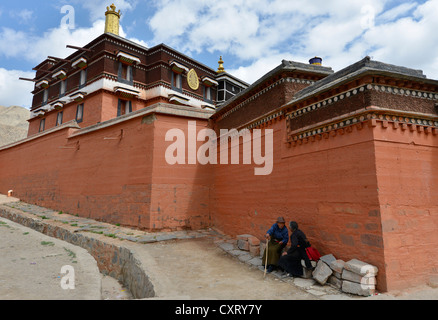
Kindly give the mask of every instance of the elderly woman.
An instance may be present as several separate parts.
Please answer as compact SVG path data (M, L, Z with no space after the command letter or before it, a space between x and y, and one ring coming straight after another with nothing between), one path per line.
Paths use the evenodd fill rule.
M288 230L285 226L285 221L283 217L279 217L274 225L267 231L266 238L269 243L267 243L267 250L264 252L262 260L264 265L266 262L266 253L267 255L267 272L272 272L275 268L280 258L283 248L287 245L288 241Z
M301 260L305 261L306 268L312 269L312 266L305 249L310 246L310 244L305 235L299 228L298 230L298 225L295 221L291 221L289 225L292 232L290 238L291 242L291 246L289 250L283 254L279 260L278 265L281 269L285 271L291 276L295 277L299 277L303 276L303 268L301 264Z

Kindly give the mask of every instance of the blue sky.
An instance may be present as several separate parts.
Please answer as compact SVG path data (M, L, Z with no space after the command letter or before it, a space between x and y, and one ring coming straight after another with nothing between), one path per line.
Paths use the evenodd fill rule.
M103 33L106 6L113 2L122 12L121 35L148 47L164 43L216 69L220 54L224 57L226 70L250 83L256 80L280 64L282 59L306 62L315 55L324 58L323 64L337 71L369 55L376 60L423 70L429 78L438 79L438 0L405 1L383 0L348 1L344 0L225 0L218 1L194 0L38 0L0 1L0 106L18 105L30 107L32 83L17 80L19 76L32 78L35 74L31 69L48 56L66 57L73 51L65 48L66 44L82 46Z

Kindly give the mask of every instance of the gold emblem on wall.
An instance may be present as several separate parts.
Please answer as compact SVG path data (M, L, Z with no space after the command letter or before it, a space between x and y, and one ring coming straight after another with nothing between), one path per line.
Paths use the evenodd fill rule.
M189 86L192 90L197 90L199 87L199 79L197 74L195 70L193 69L191 69L188 73L187 77L187 81Z

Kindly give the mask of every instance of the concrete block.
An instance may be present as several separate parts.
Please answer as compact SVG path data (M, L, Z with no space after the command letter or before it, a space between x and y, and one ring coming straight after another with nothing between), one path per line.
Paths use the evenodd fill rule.
M327 282L328 278L332 275L332 271L328 265L324 262L321 260L319 261L318 262L316 268L313 272L313 277L316 281L322 285L323 285Z
M343 288L342 287L342 280L338 278L333 275L329 277L327 283L328 283L339 289Z
M236 237L238 241L239 240L248 241L249 237L250 238L254 236L247 234L241 234L243 235L239 235Z
M255 246L250 245L249 247L249 251L251 255L255 257L255 256L259 256L260 254L260 247L259 245Z
M356 259L353 259L345 263L344 268L345 269L354 273L361 274L359 275L371 277L376 276L378 272L378 268L377 267L361 261Z
M371 285L376 285L376 278L374 277L365 277L358 274L352 272L348 270L344 270L342 274L342 279L345 280L362 284Z
M338 259L339 260L332 261L329 266L333 271L338 273L342 273L344 268L345 262L345 261Z
M375 292L375 286L373 285L365 285L345 280L343 280L342 283L342 291L348 293L363 296L370 296L374 294Z
M242 250L249 251L249 245L248 241L244 240L239 240L241 239L237 240L237 247Z
M316 267L317 266L317 262L315 261L310 261L312 266L312 267ZM301 260L301 265L304 267L306 267L305 262L305 260Z
M247 263L252 265L254 266L258 266L263 265L262 259L258 257L255 257L247 261Z
M313 276L312 271L307 269L303 267L303 278L306 279L312 279Z
M320 258L320 260L321 260L327 264L327 266L330 266L331 262L336 261L336 258L331 254L327 254L329 255L325 255Z
M227 252L234 250L235 248L233 244L228 243L224 242L226 243L221 243L220 242L219 247L222 249Z
M263 257L263 253L264 253L266 247L266 243L265 242L261 242L260 245L260 255L261 259Z
M248 242L250 246L259 246L260 244L260 240L258 238L251 236L253 237L248 238Z
M252 259L253 258L250 254L246 253L246 254L239 255L238 258L240 261L245 262L246 262Z

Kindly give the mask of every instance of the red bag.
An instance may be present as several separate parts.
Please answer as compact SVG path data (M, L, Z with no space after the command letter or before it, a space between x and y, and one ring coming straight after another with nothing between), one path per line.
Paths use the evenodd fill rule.
M308 256L309 260L313 261L317 261L319 260L321 256L317 249L316 249L312 247L308 247L307 249L306 247L306 252Z

